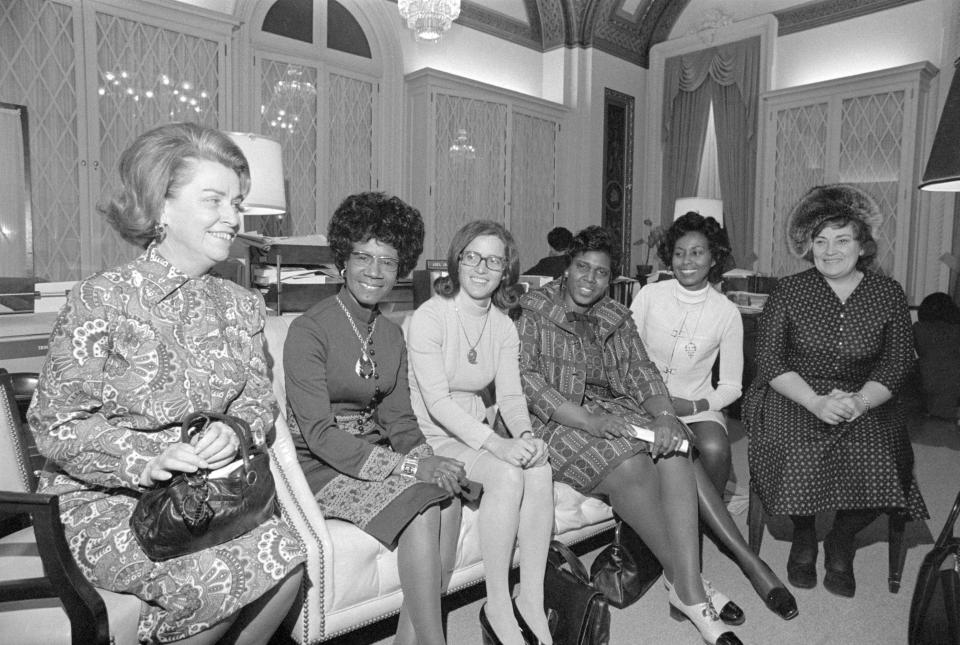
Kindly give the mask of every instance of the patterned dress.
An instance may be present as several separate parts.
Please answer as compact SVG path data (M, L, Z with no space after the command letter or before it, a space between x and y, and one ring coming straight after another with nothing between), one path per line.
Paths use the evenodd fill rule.
M564 426L550 419L555 410L568 401L594 412L604 412L620 416L637 425L649 425L652 416L642 407L642 402L651 396L667 396L668 392L655 365L648 358L629 309L606 296L582 315L568 314L564 306L559 280L521 297L522 312L518 324L521 345L520 362L521 376L535 434L548 443L555 480L567 483L582 493L589 493L618 465L635 454L649 451L649 444L638 440L619 438L611 440L594 436L578 428Z
M766 304L761 319L757 351L758 373L744 400L744 421L748 432L751 482L768 513L781 514L813 514L823 510L901 507L914 519L929 517L913 475L913 454L907 433L903 406L896 395L915 364L908 307L902 288L892 279L868 272L844 303L840 300L816 268L782 279ZM835 389L857 392L867 380L879 382L895 394L892 399L850 422L830 426L768 385L771 379L790 371L796 372L821 396Z
M405 342L400 328L375 310L364 309L342 288L340 295L322 300L292 323L284 347L284 365L289 424L301 467L324 515L350 521L389 547L393 545L410 520L426 508L450 497L442 487L395 475L394 470L407 454L422 458L433 454L419 427L411 405ZM375 378L362 379L354 370L360 354L360 343L340 303L348 310L364 339L372 328L371 347L377 373Z
M271 589L304 559L303 547L279 516L240 537L216 547L163 562L152 562L141 550L128 524L139 494L138 477L145 464L172 443L180 441L179 427L154 433L139 431L171 423L196 410L225 412L248 421L259 443L272 424L276 408L264 358L262 334L264 311L262 297L211 275L194 279L176 270L153 246L136 260L82 281L72 289L52 332L48 354L28 417L39 449L48 459L47 472L43 472L37 491L60 496L61 514L70 548L82 572L98 587L143 599L138 633L140 642L166 642L183 639L218 624Z

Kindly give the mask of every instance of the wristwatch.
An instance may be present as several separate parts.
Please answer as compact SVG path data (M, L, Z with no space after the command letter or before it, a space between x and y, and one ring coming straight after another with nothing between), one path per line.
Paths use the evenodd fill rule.
M415 478L418 470L419 462L418 458L411 456L406 456L403 461L400 468L400 476L411 479Z

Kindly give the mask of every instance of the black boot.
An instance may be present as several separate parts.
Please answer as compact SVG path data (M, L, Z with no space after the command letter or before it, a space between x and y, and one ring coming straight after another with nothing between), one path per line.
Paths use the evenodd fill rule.
M815 517L811 515L791 516L794 525L792 542L787 564L788 581L795 587L807 589L815 587L817 580L816 570L817 550L817 542L815 522Z
M880 512L873 509L863 509L849 510L843 509L837 511L832 529L824 539L825 567L824 587L830 592L843 597L854 597L856 588L853 566L853 562L856 550L855 538L857 533L871 523Z

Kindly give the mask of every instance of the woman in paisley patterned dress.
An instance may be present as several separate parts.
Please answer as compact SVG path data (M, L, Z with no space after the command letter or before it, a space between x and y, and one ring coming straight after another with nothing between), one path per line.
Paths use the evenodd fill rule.
M237 458L238 439L226 425L214 422L194 444L180 442L178 419L191 412L204 410L231 414L247 421L259 443L273 424L276 407L264 357L262 334L265 311L261 296L207 273L216 262L225 259L239 224L239 205L249 186L249 167L241 151L221 132L187 123L171 123L139 136L120 158L121 187L104 212L125 240L147 248L137 259L82 280L71 291L53 329L48 353L28 416L38 447L48 460L37 491L57 495L70 548L81 570L96 586L142 598L138 637L141 643L267 643L295 599L301 579L303 549L282 518L274 517L242 536L215 547L162 562L153 562L142 552L128 525L139 492L171 478L175 473L224 466ZM143 431L173 424L172 428L156 432Z
M547 442L555 480L567 483L580 492L606 499L620 518L636 531L663 565L671 613L677 619L688 617L708 644L735 645L741 642L726 625L743 623L743 612L701 577L698 543L698 505L700 515L731 553L769 609L787 621L798 614L796 602L765 563L749 549L701 464L679 449L684 439L695 441L680 422L656 365L649 359L629 310L606 294L619 269L618 240L610 230L590 225L573 238L568 269L560 279L522 297L519 323L521 375L535 434ZM637 440L631 425L649 428L655 434L651 442Z
M400 200L377 192L348 196L337 209L329 225L328 240L345 283L337 295L320 301L292 323L283 349L289 424L301 467L324 515L350 521L385 545L397 548L398 573L404 597L395 643L399 645L441 645L445 642L442 628L440 598L454 567L460 515L460 482L465 477L462 462L432 454L411 407L406 350L401 329L381 314L378 304L391 290L399 277L410 272L422 252L424 231L420 213Z

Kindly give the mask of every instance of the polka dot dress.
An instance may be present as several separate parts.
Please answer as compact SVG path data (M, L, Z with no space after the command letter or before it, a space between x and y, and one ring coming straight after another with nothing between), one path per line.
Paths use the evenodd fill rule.
M913 453L906 430L904 410L896 395L913 368L914 356L908 307L902 288L895 280L868 272L844 304L815 268L781 280L764 308L757 348L758 373L744 400L743 415L748 435L751 482L769 514L812 514L824 510L895 507L904 509L913 519L929 517L913 475ZM852 421L830 426L768 386L770 380L790 370L798 373L821 396L837 389L855 393L868 380L878 381L896 394L891 400Z

